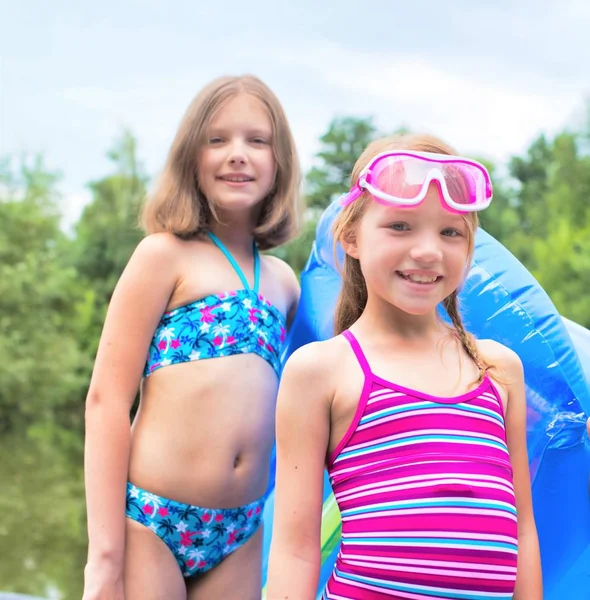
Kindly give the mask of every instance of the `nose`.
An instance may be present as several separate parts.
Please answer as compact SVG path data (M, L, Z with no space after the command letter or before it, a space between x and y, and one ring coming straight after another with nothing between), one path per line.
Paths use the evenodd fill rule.
M440 241L438 235L434 235L433 233L425 232L420 237L416 238L415 243L410 251L411 258L418 263L424 263L431 264L442 260L442 251L440 247Z
M241 165L246 164L247 160L246 151L245 145L242 140L236 139L229 145L228 162L232 165Z

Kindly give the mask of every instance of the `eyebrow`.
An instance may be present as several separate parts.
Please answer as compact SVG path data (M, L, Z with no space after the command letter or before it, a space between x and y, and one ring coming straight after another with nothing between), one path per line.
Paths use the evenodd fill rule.
M445 226L450 226L454 227L469 230L469 224L465 218L461 215L449 215L454 218L447 220L449 224Z
M459 222L466 225L467 227L468 223L465 215L449 213L448 217L446 218L452 219L453 222Z
M254 128L256 129L246 129L245 131L248 136L272 137L272 130L268 129ZM231 128L217 126L219 127L209 127L207 131L208 135L212 135L213 133L220 134L224 134L234 130Z

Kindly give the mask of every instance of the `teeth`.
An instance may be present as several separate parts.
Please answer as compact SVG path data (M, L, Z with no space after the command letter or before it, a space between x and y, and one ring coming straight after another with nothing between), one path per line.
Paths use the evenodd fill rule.
M223 177L222 179L227 181L234 182L242 182L251 181L251 178L230 177Z
M438 276L427 276L412 274L407 274L401 273L402 277L413 282L420 283L433 283L437 280Z

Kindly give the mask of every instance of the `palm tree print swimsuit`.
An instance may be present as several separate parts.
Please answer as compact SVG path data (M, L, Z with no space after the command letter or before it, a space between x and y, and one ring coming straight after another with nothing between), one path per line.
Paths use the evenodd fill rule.
M259 293L260 261L258 250L254 244L254 287L250 286L238 264L216 236L210 233L209 237L228 259L243 283L244 289L209 296L167 312L163 315L152 339L144 372L144 377L165 366L198 360L248 353L255 353L268 362L279 377L281 366L281 350L286 338L286 322L284 316ZM214 567L253 536L261 522L265 497L239 508L221 509L203 508L160 497L128 482L126 498L126 516L148 527L165 542L174 555L184 576L189 577L204 573Z
M213 568L252 537L260 525L264 506L264 497L247 505L229 509L208 509L167 499L127 483L126 516L146 526L162 539L172 552L184 577L190 577L204 573Z
M286 323L283 314L259 293L260 259L256 245L254 245L254 287L251 288L239 265L215 235L208 233L211 239L224 254L239 276L244 289L211 295L164 313L151 341L147 361L143 373L146 378L159 368L173 364L246 353L256 353L269 363L279 376L281 367L280 353L286 337Z

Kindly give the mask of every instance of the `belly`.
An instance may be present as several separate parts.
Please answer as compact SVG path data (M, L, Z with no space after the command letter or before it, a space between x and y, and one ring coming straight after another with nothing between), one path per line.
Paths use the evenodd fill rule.
M511 472L504 466L467 460L447 463L435 463L392 468L352 479L336 490L343 521L341 550L325 597L392 598L456 598L477 599L490 593L499 594L494 598L512 598L516 576L517 552L517 526Z
M178 501L205 507L235 507L249 502L263 495L268 481L270 454L274 439L274 413L278 381L271 367L257 356L245 355L170 366L162 369L144 381L141 404L133 425L129 474L129 481L151 492Z

